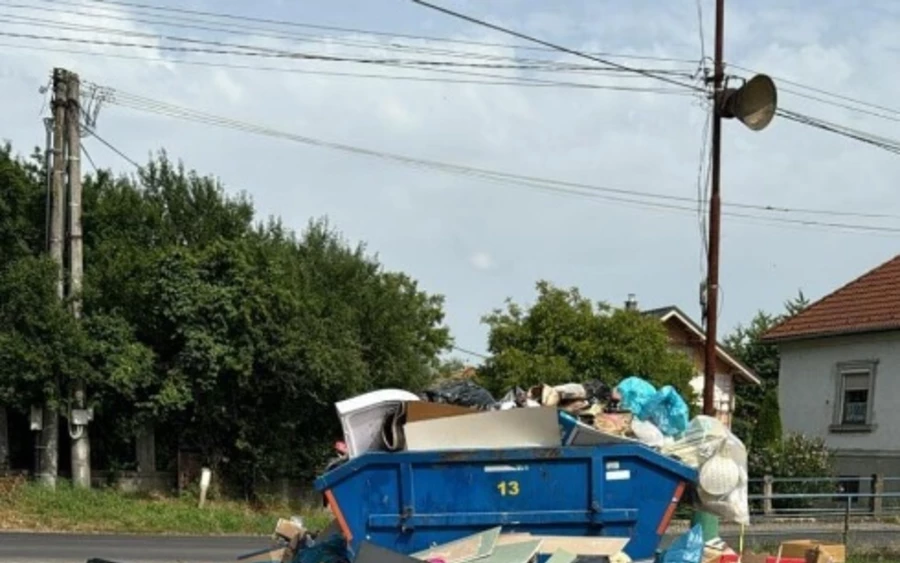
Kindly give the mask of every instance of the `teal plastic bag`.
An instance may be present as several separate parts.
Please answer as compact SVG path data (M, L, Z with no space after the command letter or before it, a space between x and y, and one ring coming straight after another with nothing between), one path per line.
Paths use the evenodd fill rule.
M616 389L621 398L620 403L622 407L632 412L637 419L644 421L648 421L657 426L664 436L677 437L684 433L689 423L689 408L678 392L671 386L666 386L658 390L650 383L640 377L632 376L620 382Z

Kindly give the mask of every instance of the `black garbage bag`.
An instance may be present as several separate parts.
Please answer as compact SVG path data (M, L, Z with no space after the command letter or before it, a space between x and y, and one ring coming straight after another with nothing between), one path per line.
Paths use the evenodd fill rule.
M604 383L598 380L592 380L583 383L588 399L594 401L604 404L608 404L612 402L612 389Z
M430 402L449 404L486 410L491 408L495 402L492 394L482 387L469 380L457 380L444 382L424 392L425 399Z

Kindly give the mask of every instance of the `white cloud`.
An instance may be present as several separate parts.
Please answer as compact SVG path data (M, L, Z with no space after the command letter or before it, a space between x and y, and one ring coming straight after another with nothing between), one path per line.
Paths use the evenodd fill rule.
M484 349L484 330L478 318L510 297L530 303L538 278L577 287L593 298L617 303L636 292L645 306L679 304L693 314L701 271L697 216L668 209L639 207L607 199L566 196L435 171L107 106L100 112L99 132L137 161L161 147L199 171L217 174L232 191L248 190L262 215L279 214L294 228L303 228L309 217L327 215L352 240L365 240L390 268L407 270L429 290L446 295L448 319L461 347ZM19 45L48 47L69 52L6 48L0 66L5 105L0 112L0 137L11 139L22 153L43 142L38 89L57 65L78 71L83 78L129 92L312 137L428 159L613 187L695 198L703 112L693 98L596 90L393 81L177 64L177 60L317 71L400 74L399 70L360 65L275 60L8 40ZM753 134L732 121L724 125L723 196L725 201L900 213L894 193L900 174L896 157L856 142L776 119L768 130ZM726 56L734 63L889 106L900 85L887 45L897 45L881 18L854 12L852 27L843 24L847 10L843 3L816 5L816 17L804 23L802 44L792 36L793 24L810 14L808 2L767 0L750 8L728 7ZM723 218L722 276L725 329L763 309L774 310L800 286L810 296L821 295L896 252L896 239L758 222L728 214ZM592 0L550 13L541 3L511 1L495 4L469 3L474 11L505 10L498 18L553 34L556 41L594 50L699 58L694 2L677 2ZM888 136L895 135L894 122L823 105L786 92L796 88L780 82L782 105ZM230 41L272 48L370 56L399 56L385 47L366 49L236 36ZM418 33L441 18L412 8L402 13L414 19L401 29L388 9L365 27ZM159 44L138 34L156 32L144 23L47 14L73 23L127 29L135 42ZM670 86L631 76L546 75L540 78L618 85ZM97 163L125 171L128 165L91 139L84 141ZM510 47L444 46L496 55L516 54ZM354 16L336 8L319 19L338 25ZM71 50L158 59L154 62L78 54ZM470 27L454 27L480 39L503 40ZM707 37L712 31L712 2L704 1ZM493 267L494 276L471 276L469 268ZM870 219L817 217L828 222L874 222ZM632 64L657 68L667 63L631 60ZM512 76L518 71L484 70L475 72ZM547 53L526 51L518 55L548 57ZM201 32L168 30L174 34L195 36Z
M490 254L484 251L479 251L472 254L470 258L470 262L473 267L479 270L489 270L494 268L495 266L494 260Z

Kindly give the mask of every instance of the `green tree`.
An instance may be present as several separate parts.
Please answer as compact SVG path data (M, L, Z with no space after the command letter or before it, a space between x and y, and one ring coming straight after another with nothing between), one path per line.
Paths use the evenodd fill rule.
M759 416L752 435L751 442L754 444L774 444L781 441L783 433L779 409L778 392L776 387L770 387L765 394L760 407Z
M777 390L779 367L779 357L777 345L762 340L763 335L775 326L806 308L810 303L801 290L794 298L784 303L784 312L778 315L772 315L762 311L758 312L748 325L739 325L733 333L726 337L725 343L740 361L752 369L761 380L761 386L745 385L737 387L735 416L733 420L733 431L749 448L765 445L754 441L754 433L761 419L764 399L768 396L777 405ZM780 414L779 421L771 426L780 428ZM774 412L779 412L775 407Z
M4 293L16 302L28 301L28 297L18 292L40 291L39 289L18 283L24 270L39 270L41 274L47 273L47 264L18 264L19 260L36 256L43 249L45 240L44 219L46 202L42 182L44 175L42 160L38 152L28 161L15 156L9 143L0 147L0 274ZM37 323L45 324L48 319L39 319L41 313L50 313L46 308L32 314L26 311L16 310L13 304L0 303L0 316L4 317L0 326L0 338L8 348L9 359L29 364L29 370L33 370L36 350L21 331ZM18 396L16 384L35 377L35 371L17 372L16 367L26 367L22 363L0 365L0 472L7 467L12 446L7 425L8 410L21 410L22 398ZM29 384L29 392L34 390L34 386Z
M501 393L515 386L524 387L539 383L556 384L597 379L611 386L626 376L639 375L657 385L672 384L688 402L694 397L689 384L694 370L688 357L671 349L663 326L657 319L632 311L615 309L604 303L595 304L581 295L577 289L564 290L542 280L537 285L537 299L531 307L525 308L511 301L482 320L489 326L489 348L491 355L482 372L482 378L492 392Z
M168 452L182 446L197 446L217 471L252 497L261 483L276 475L311 475L339 433L333 402L378 387L419 388L431 382L440 355L451 343L443 320L443 298L424 292L410 276L386 270L360 246L351 246L325 221L314 221L298 236L275 219L254 224L254 207L244 195L229 196L217 180L188 171L161 152L138 175L116 177L104 170L84 180L85 264L84 316L77 322L55 298L55 266L43 259L42 169L11 157L9 149L0 152L0 210L12 218L2 223L0 293L0 404L23 409L34 399L65 398L72 377L85 378L98 421L92 427L93 452L102 463L119 465L128 456L135 431L148 420L159 426L158 443Z
M338 434L333 402L378 387L418 388L429 383L439 354L450 343L447 330L443 325L442 298L421 292L415 281L402 273L387 272L359 246L351 248L325 220L312 222L299 238L275 220L253 225L253 207L244 196L228 197L219 183L172 164L163 153L136 179L99 175L89 183L92 239L86 245L95 264L90 274L86 307L94 314L118 319L121 336L131 330L137 343L151 351L153 368L150 377L135 377L126 394L105 397L105 409L134 425L151 418L173 439L169 447L194 446L220 471L233 478L250 497L260 483L277 474L311 474ZM135 361L144 359L135 347Z

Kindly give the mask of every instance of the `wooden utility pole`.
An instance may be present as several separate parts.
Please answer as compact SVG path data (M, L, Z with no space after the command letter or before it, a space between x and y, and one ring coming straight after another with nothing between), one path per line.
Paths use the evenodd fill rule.
M68 195L69 209L68 220L69 295L71 310L76 319L80 319L82 306L83 268L82 213L82 182L80 160L81 148L80 133L81 129L80 82L77 74L69 72L67 76L68 84L68 96L66 110L67 142L68 146ZM69 415L69 428L71 439L71 461L73 486L89 488L91 483L90 458L90 447L87 422L87 417L83 416L86 404L84 377L78 377L73 383L71 408Z
M723 56L724 0L716 0L714 61L713 82L713 107L711 173L711 193L709 215L709 237L706 292L707 292L705 367L703 398L703 413L708 416L716 416L715 398L715 386L717 346L717 331L719 284L719 266L721 215L720 178L722 114L719 103L724 81Z
M51 105L53 116L52 149L52 172L50 189L48 195L50 199L48 250L51 258L58 267L57 296L61 301L65 299L63 247L65 227L65 140L65 123L68 94L68 87L65 70L53 69L53 95ZM39 449L39 479L43 484L55 487L58 471L58 411L55 405L48 401L44 404Z

